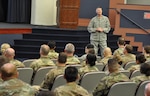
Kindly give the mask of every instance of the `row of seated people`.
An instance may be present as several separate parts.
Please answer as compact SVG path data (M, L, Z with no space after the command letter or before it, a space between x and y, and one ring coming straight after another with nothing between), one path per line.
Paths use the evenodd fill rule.
M0 86L1 91L0 92L1 96L3 96L3 94L13 94L13 92L16 92L18 95L21 89L19 89L20 85L18 84L24 85L23 89L24 88L28 88L28 90L26 89L27 92L22 94L32 94L34 93L34 89L28 85L24 84L24 83L17 79L16 80L17 74L17 67L12 64L4 64L1 68L2 79L4 80ZM102 79L101 79L99 83L93 92L93 95L96 96L105 96L108 92L109 88L115 83L120 82L125 82L130 81L128 77L125 75L119 72L119 68L120 66L117 61L117 60L113 58L108 60L108 67L110 74ZM61 66L63 69L62 73L65 74L64 76L68 82L67 85L61 86L55 89L54 92L56 95L57 96L66 96L69 94L73 94L68 96L89 96L89 93L84 89L76 84L75 82L78 77L78 73L77 69L75 67L67 67L65 70L65 66ZM140 81L141 82L148 79L149 81L150 69L150 64L145 63L141 65L141 74L142 72L145 76L143 77L147 77L146 79L142 77L142 78L139 76L132 79L130 80L134 82L136 81ZM57 69L60 68L58 67L55 69L53 69L47 74L45 79L41 85L46 84L47 88L46 88L42 86L40 88L50 89L51 86L49 86L51 82L50 79L59 72L61 72ZM61 65L61 64L65 65L66 59L67 61L67 57L65 53L60 53L58 60L59 64ZM75 77L72 77L67 79L66 73L68 73L68 76L72 76L72 73L76 73ZM93 54L88 54L87 57L92 58L92 56L96 59ZM75 72L70 72L72 71L71 70L77 70ZM70 70L71 71L66 72L70 68L72 69ZM14 87L15 85L14 89L11 89L13 85ZM9 92L8 90L7 92L7 88L10 88ZM16 82L18 85L15 86ZM29 96L34 96L32 95L26 95ZM8 95L6 96L10 96L12 95ZM136 83L139 84L139 82ZM10 73L13 72L15 73ZM51 75L50 77L48 76ZM63 56L63 60L62 58ZM53 80L52 81L53 83Z

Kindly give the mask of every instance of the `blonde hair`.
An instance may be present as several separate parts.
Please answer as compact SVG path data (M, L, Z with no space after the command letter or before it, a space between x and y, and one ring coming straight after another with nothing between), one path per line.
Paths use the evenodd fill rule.
M4 53L8 47L9 49L10 47L11 46L7 43L3 43L1 46L1 50L0 50L3 55Z

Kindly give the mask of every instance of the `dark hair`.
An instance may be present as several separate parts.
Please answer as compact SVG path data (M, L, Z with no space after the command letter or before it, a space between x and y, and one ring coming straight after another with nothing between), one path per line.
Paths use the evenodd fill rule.
M144 64L141 64L140 71L141 73L147 75L145 76L150 76L150 64L146 63L142 63Z
M146 45L148 46L144 46L144 49L147 54L150 54L150 45Z
M72 67L70 66L66 68L65 71L65 75L64 75L66 80L68 81L66 82L72 82L76 81L76 80L78 77L78 71L76 67Z
M118 39L118 43L121 45L124 45L125 43L125 39L123 37L119 37Z
M118 69L119 67L118 68L119 65L116 59L114 58L110 58L108 61L108 68L114 71Z
M60 54L59 52L58 61L60 63L66 63L67 59L67 57L66 53L62 52Z
M126 49L128 53L132 53L133 49L133 47L132 46L127 44L125 47L125 49Z
M49 41L47 45L51 48L49 49L54 49L56 46L56 42L54 41Z
M93 49L91 49L87 52L90 54L95 54L95 50Z
M94 48L94 45L90 44L87 44L86 48L89 49Z
M136 60L140 62L138 63L144 63L146 60L145 56L143 55L145 54L140 53L136 55Z
M38 94L35 96L56 96L54 92L47 90L40 90Z
M97 59L96 55L92 54L88 54L86 57L86 61L90 66L94 66Z

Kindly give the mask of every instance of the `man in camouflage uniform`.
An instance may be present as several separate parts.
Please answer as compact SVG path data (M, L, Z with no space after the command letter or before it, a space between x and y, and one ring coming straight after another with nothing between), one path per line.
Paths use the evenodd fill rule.
M65 68L66 64L65 65L67 58L67 57L65 53L60 53L58 57L58 63L56 68L52 69L47 73L45 78L44 79L44 80L41 85L41 88L47 89L51 90L54 80L58 75L64 74L64 71L66 67Z
M90 22L88 26L88 30L91 35L90 36L90 41L92 45L93 43L96 54L98 54L98 50L100 46L101 55L103 58L103 51L106 46L107 48L107 33L109 33L110 29L110 23L108 17L107 17L103 15L102 14L102 7L101 9L100 7L96 9L97 16L93 17Z
M104 57L98 62L105 64L103 65L106 65L109 59L113 57L111 49L108 47L107 46L104 50L103 55L104 53Z
M136 65L133 65L127 69L131 72L132 72L136 70L140 70L140 65L146 61L146 60L145 56L141 53L139 54L137 54L136 57Z
M78 78L78 70L74 67L68 67L65 69L65 73L64 76L67 82L67 84L61 86L56 88L57 89L54 89L55 94L56 92L56 96L90 96L88 92L86 91L88 90L86 90L77 84L76 85L76 81Z
M1 68L1 76L4 81L2 81L4 82L0 84L0 96L35 96L35 91L31 86L24 82L18 79L17 80L18 74L17 69L15 65L14 64L6 63L8 64L4 64Z
M116 56L114 55L119 55L120 56L124 54L123 52L125 45L124 47L125 41L126 40L122 37L119 37L117 43L119 48L114 51L113 55Z
M55 65L51 59L50 61L50 58L48 56L49 50L49 46L44 44L42 46L41 44L40 53L40 58L36 60L31 63L30 67L33 68L34 71L36 72L39 68L49 66L55 66Z
M108 67L110 74L102 79L101 78L100 82L95 89L93 93L93 96L107 96L107 94L109 90L109 89L113 84L118 82L129 81L129 78L125 75L124 74L119 72L119 66L121 66L117 63L116 59L109 59L108 63Z
M50 46L50 50L48 54L48 55L50 59L57 59L58 57L58 53L56 51L55 53L56 43L55 41L49 41L48 44L49 48Z
M143 52L145 56L147 61L150 61L150 45L146 45L148 46L144 46Z
M141 63L140 72L143 74L140 76L138 76L131 78L131 82L132 81L136 83L139 84L144 81L149 80L150 80L150 71L149 73L150 69L150 64L144 63L142 65Z
M97 58L96 59L96 55L92 54L88 54L86 58L86 66L84 67L79 69L79 73L81 76L86 73L89 72L98 72L99 71L97 67L95 66Z
M8 63L8 58L7 60L4 56L0 56L0 68L6 63ZM3 80L2 79L0 75L0 82L1 84ZM0 70L0 72L1 72L1 71Z
M78 60L79 59L73 56L74 54L75 48L73 44L72 43L68 43L68 45L67 43L64 50L67 55L67 60L66 64L69 64L67 65L72 64L79 64L81 62Z
M21 66L21 68L26 66L21 62L18 60L14 59L15 54L15 50L12 48L7 48L5 52L5 56L9 61L9 63L16 65L17 68L20 68Z
M0 51L3 56L7 48L10 48L10 45L7 43L3 43L1 46L1 47Z
M135 61L136 59L134 54L132 54L133 48L132 46L127 44L124 49L124 55L122 56L121 57L123 64L125 64L131 61Z

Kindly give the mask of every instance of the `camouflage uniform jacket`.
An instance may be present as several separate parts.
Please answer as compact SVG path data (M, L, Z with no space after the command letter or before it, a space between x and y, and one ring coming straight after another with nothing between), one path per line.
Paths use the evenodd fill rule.
M129 78L125 75L123 73L117 72L119 73L111 73L107 76L103 78L95 89L93 93L93 96L104 96L108 93L109 89L112 85L116 83L121 82L129 81Z
M114 56L109 56L102 58L100 61L101 64L102 62L105 66L107 64L109 59L113 57Z
M54 90L54 91L56 94L56 96L90 96L88 92L86 91L88 90L86 90L80 86L75 83L76 82L70 82L72 83L67 83L67 84L59 87Z
M136 83L139 84L144 81L149 80L150 80L150 76L147 76L143 74L144 75L138 76L131 78L131 82L132 81Z
M54 62L51 60L50 59L48 56L44 56L40 57L40 58L36 60L31 63L30 67L33 68L34 71L37 71L39 68L49 66L55 66Z
M126 54L122 56L121 57L123 64L125 64L131 61L135 61L136 59L134 54L127 53L129 54Z
M12 79L5 81L1 84L0 85L0 96L35 96L35 91L31 86L20 80L16 78L14 79Z
M19 60L13 59L8 62L10 63L16 65L17 68L21 68L26 66L21 62Z
M57 66L59 67L52 69L47 73L45 78L44 79L44 80L41 85L41 88L47 89L51 89L52 86L55 78L56 77L59 75L64 74L64 71L66 67L64 66L65 67L61 66Z
M91 66L87 65L84 67L79 69L79 74L82 75L88 72L98 72L99 71L97 67L95 66Z
M127 69L131 72L132 72L136 70L140 70L140 64L136 64L138 65L133 65L129 68Z
M124 54L123 52L124 48L120 47L121 48L116 49L113 54L115 57L115 55L119 55L120 56Z
M58 58L58 54L59 53L55 52L55 50L50 50L48 54L48 57L51 59L57 59Z
M67 57L67 61L66 64L79 64L81 62L78 60L79 59L73 56L69 56L71 57Z

